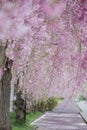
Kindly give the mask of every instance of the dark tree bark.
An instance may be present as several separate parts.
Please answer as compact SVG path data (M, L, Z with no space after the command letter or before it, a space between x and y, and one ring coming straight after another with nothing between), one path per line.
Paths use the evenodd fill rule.
M3 73L0 80L0 130L11 130L10 123L10 116L9 112L10 102L10 83L12 76L11 71L12 61L7 58L5 54L6 50L6 47L4 47L0 46L0 68L1 69L3 70Z
M26 119L26 101L23 97L22 99L22 92L21 91L17 93L17 98L15 102L16 110L16 122L19 123L20 122L25 123Z

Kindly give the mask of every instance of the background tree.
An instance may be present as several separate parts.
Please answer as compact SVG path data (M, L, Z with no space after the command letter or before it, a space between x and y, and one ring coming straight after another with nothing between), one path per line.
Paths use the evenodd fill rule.
M40 49L42 50L43 46L42 47L39 45L44 45L49 46L51 45L53 50L50 53L48 58L44 61L38 62L34 68L39 71L35 71L32 75L33 83L31 83L31 88L35 88L35 83L39 84L37 79L40 79L41 74L43 71L41 67L44 67L45 62L49 59L51 68L49 76L45 80L47 84L49 81L48 90L50 91L49 87L54 85L58 90L58 87L62 88L61 94L66 86L68 87L70 86L73 90L77 90L76 84L78 83L79 90L81 85L86 79L86 72L85 74L86 66L86 59L87 43L86 45L87 37L87 32L86 28L87 24L86 10L87 6L87 0L80 0L76 1L70 0L58 0L60 1L44 0L46 1L38 0L33 1L31 0L25 0L21 1L13 0L0 0L0 86L1 90L0 93L0 97L3 95L2 99L0 98L0 108L6 107L6 102L1 103L5 98L5 94L8 95L8 105L7 109L4 109L4 116L2 116L2 120L0 120L0 130L10 130L9 113L9 99L10 93L6 89L10 88L11 73L16 82L19 77L21 79L19 89L23 88L22 91L25 91L25 85L28 92L29 84L28 80L31 76L29 78L27 75L27 69L29 69L29 61L29 57L35 57L32 53L33 48L38 48L37 55L35 52L35 56L36 61L39 54L41 54ZM69 68L69 72L73 71L72 75L74 77L68 80L66 79L69 78L69 74L65 79L66 68ZM12 70L11 66L7 65L10 60L13 60ZM9 71L8 82L5 81ZM59 86L56 85L57 81L58 76ZM60 75L64 79L60 81ZM0 109L0 114L3 113L2 109ZM49 52L50 47L46 48ZM38 87L39 94L41 93ZM31 64L34 64L32 61ZM55 81L55 77L56 79L56 84ZM54 91L55 94L55 88ZM27 80L27 85L26 83ZM44 84L43 87L44 89Z

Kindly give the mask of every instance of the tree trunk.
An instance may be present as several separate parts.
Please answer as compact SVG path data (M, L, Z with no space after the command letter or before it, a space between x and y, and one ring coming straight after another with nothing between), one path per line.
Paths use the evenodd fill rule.
M19 122L24 123L26 122L26 101L23 97L22 99L22 95L23 95L21 91L17 93L17 97L15 101L16 111L16 122L19 123Z
M10 115L9 111L10 103L10 82L12 77L11 72L11 61L7 58L5 54L6 51L6 47L4 47L0 46L0 71L2 71L0 79L0 130L11 130L10 123Z

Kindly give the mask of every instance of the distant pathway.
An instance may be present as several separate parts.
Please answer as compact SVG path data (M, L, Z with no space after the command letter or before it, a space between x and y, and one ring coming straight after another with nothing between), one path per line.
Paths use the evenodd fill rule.
M79 114L79 110L75 102L76 101L67 102L69 101L65 101L58 106L51 112L47 112L41 117L39 119L32 123L33 124L37 126L37 129L35 130L87 130L87 124L85 124L85 123Z

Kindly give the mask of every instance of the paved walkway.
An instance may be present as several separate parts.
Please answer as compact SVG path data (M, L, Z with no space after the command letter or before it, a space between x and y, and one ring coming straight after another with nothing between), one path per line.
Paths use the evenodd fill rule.
M75 101L70 102L66 101L64 102L57 107L51 112L47 112L41 117L39 119L32 123L33 124L37 126L37 129L35 130L87 130L87 124L85 124L85 123L79 114L79 110L75 102Z

